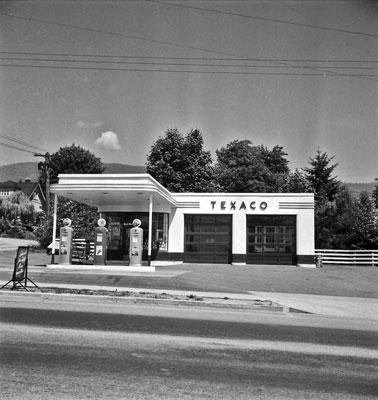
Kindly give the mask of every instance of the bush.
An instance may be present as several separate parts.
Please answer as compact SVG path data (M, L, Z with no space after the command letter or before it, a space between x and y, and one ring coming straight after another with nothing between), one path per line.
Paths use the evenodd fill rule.
M51 242L52 240L52 233L53 231L52 226L52 222L50 221L46 221L46 218L41 218L39 225L35 228L34 233L34 234L36 238L40 244L41 249L46 249Z
M2 228L1 235L1 236L5 237L22 239L33 240L37 240L35 234L28 229L21 225L10 225L9 223L7 227L5 224L0 224L1 230Z

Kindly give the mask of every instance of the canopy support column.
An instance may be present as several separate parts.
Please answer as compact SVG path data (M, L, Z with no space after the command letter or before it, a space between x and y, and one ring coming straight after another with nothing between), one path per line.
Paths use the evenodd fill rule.
M152 265L151 264L151 259L152 241L152 219L153 201L153 196L154 195L150 194L149 199L149 223L148 242L148 266Z
M52 254L51 263L54 264L55 262L55 248L56 238L56 234L57 226L56 228L57 222L57 193L54 193L54 203L53 220L53 224L52 243Z

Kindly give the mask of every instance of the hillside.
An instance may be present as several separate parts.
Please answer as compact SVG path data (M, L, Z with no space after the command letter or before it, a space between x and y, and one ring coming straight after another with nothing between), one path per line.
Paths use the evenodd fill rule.
M369 193L372 193L374 189L375 185L375 182L370 182L372 183L348 183L346 184L351 192L358 195L360 192L365 191Z
M106 169L104 173L111 174L117 174L138 173L146 173L146 168L143 166L133 166L125 164L115 163L110 163L106 164L105 162L104 166L105 165Z
M38 162L26 162L22 163L18 163L2 166L0 166L0 182L3 182L9 180L16 182L23 181L28 178L33 182L38 181L39 174L38 169Z
M23 163L18 163L0 166L0 182L4 182L10 180L16 182L23 181L27 178L34 182L38 180L39 173L38 170L38 162L27 162ZM142 166L134 166L125 164L111 163L107 164L103 163L106 168L105 173L116 174L139 173L146 173L146 168Z

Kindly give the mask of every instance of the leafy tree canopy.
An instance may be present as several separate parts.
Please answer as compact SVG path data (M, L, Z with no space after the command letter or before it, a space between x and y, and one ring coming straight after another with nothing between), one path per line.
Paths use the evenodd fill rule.
M290 179L287 155L281 146L275 146L270 150L263 146L253 146L249 140L236 140L216 151L217 159L216 170L219 183L222 191L229 192L279 192L286 191L287 186Z
M0 203L0 217L13 222L18 218L19 218L22 223L29 223L33 221L35 214L33 203L28 198L22 191L18 191L13 193L7 198L3 199Z
M60 148L58 152L50 155L40 176L40 182L45 188L46 176L46 168L50 168L50 176L51 182L58 181L58 175L63 173L78 174L100 174L104 172L105 168L100 160L94 154L78 145L72 144L73 145ZM60 221L65 218L70 218L73 222L74 236L82 238L91 238L95 229L98 216L96 208L90 207L62 197L59 197L58 203L57 218ZM51 218L45 218L35 231L42 246L48 245L51 241L52 235L52 227ZM51 204L50 210L53 208Z
M376 178L376 184L372 194L374 202L376 208L378 209L378 178Z
M46 179L46 168L49 168L50 172L50 178L51 182L56 182L59 174L92 174L103 173L105 169L99 157L98 158L91 152L78 145L72 144L71 146L61 147L57 152L50 155L48 161L43 164L45 164L39 179L42 187L45 187Z
M316 236L316 248L341 249L374 249L378 248L378 211L375 207L372 199L367 192L361 192L358 197L353 197L346 185L342 185L333 202L319 202L315 210Z
M312 192L311 186L306 177L304 173L304 172L299 169L295 169L295 171L289 173L287 185L285 191L289 193L305 193Z
M216 186L214 183L214 171L212 165L212 158L210 152L203 149L203 137L201 132L197 129L192 130L184 136L176 128L168 129L163 137L159 137L152 145L150 152L147 156L147 161L146 165L148 173L169 190L173 192L212 192L216 190Z

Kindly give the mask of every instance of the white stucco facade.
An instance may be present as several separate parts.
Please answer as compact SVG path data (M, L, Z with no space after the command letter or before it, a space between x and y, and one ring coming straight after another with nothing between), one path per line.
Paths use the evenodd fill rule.
M103 218L110 215L125 225L128 215L148 213L165 215L168 222L167 235L168 244L164 251L159 253L159 257L169 259L177 258L184 261L193 253L201 260L202 249L206 249L210 261L212 252L228 252L228 262L234 264L248 264L251 260L272 260L268 263L282 260L297 265L314 265L314 195L306 193L171 193L148 174L103 175L60 175L58 184L52 185L51 192L96 207ZM216 233L217 229L211 226L211 220L220 221L222 232ZM153 226L144 228L153 230ZM151 243L149 243L150 256Z

